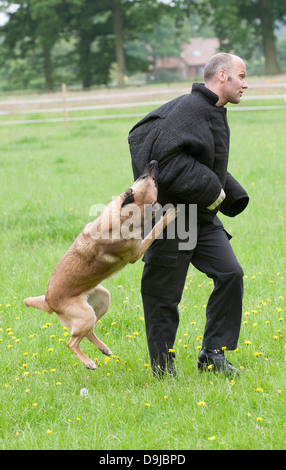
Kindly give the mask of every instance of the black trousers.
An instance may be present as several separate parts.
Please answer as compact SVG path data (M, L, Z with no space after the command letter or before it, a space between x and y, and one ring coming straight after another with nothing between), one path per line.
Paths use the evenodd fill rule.
M213 223L206 223L198 226L197 241L195 248L188 251L178 251L178 239L172 240L164 239L155 241L145 255L143 260L145 261L141 285L141 290L144 310L148 347L153 370L156 370L158 366L164 370L168 361L173 362L174 354L167 352L173 348L179 321L179 314L178 305L181 299L187 273L190 263L214 281L214 287L206 308L206 321L203 339L203 347L210 349L218 349L225 347L229 350L236 349L241 324L243 289L243 271L234 253L229 241L230 238L217 216Z

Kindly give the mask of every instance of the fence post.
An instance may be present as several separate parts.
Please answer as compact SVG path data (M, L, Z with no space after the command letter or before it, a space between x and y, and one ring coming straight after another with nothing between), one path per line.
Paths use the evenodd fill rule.
M68 112L67 108L66 97L67 89L66 84L62 84L62 88L63 104L64 118L65 126L68 127Z

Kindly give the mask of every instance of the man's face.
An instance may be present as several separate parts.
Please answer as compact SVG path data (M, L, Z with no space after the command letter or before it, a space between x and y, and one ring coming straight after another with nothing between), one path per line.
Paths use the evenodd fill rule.
M226 72L227 79L224 86L223 93L224 97L226 101L234 104L238 104L244 91L249 87L246 80L246 67L244 63L241 59L237 58L234 61L231 71L228 73Z

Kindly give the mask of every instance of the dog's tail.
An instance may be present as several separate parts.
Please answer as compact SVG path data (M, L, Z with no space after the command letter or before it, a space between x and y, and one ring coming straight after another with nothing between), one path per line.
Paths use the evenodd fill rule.
M53 313L53 311L49 306L45 298L45 294L41 296L35 297L31 297L24 299L24 303L26 306L36 308L44 311L48 313Z

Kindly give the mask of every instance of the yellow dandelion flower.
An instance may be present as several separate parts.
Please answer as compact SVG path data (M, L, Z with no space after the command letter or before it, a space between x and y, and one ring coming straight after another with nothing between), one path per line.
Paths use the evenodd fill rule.
M199 406L206 406L206 403L204 401L200 401L196 404Z
M211 436L207 438L209 441L214 441L216 438L216 436Z
M146 408L147 407L148 407L152 406L148 403L145 403Z
M260 422L264 421L263 420L263 418L259 417L257 417L257 421Z
M45 432L48 434L52 434L53 432L53 431L49 429Z
M263 392L263 389L259 387L256 389L256 392Z

